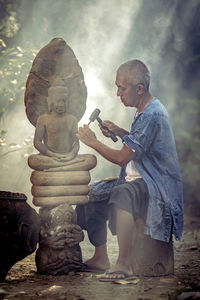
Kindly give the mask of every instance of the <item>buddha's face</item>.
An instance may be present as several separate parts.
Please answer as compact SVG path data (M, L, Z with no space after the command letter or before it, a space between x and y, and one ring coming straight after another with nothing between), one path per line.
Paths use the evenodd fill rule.
M53 112L60 115L66 113L68 109L69 99L70 99L69 95L69 91L67 87L61 86L53 86L48 89L48 95L47 100L49 112Z
M47 100L49 109L49 112L55 112L55 113L60 115L66 113L67 111L68 104L69 100L68 93L52 93L48 96Z
M66 113L66 110L67 106L66 108L67 104L66 106L67 102L67 98L62 95L58 95L60 96L56 96L53 101L53 111L57 113L58 114L62 114Z

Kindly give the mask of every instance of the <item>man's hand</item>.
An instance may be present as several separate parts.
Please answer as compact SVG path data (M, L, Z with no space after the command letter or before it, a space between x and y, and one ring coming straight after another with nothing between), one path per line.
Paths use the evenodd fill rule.
M83 125L83 127L79 127L78 132L76 135L77 137L78 138L85 144L90 147L94 147L92 146L96 143L97 139L95 133L90 129L88 125Z
M104 136L109 137L111 136L108 130L103 127L104 126L106 126L110 131L114 133L115 136L120 136L118 137L123 138L124 134L125 135L129 133L125 130L121 128L112 122L108 120L104 120L106 121L102 121L102 124L99 124L99 126Z

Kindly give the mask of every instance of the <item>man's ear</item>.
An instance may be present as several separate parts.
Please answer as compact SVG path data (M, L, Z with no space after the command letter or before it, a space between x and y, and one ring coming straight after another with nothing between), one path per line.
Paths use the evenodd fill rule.
M142 84L138 84L136 90L138 95L140 95L144 94L145 89L144 91L144 85Z

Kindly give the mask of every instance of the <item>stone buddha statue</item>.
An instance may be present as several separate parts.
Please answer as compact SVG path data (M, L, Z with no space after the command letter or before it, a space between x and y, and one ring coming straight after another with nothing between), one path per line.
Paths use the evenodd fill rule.
M79 243L83 238L83 233L80 227L76 223L76 213L72 205L83 204L88 202L90 175L90 170L96 166L96 157L91 154L78 155L79 147L79 141L76 136L79 121L85 112L86 105L87 91L82 70L72 50L62 38L54 38L45 46L41 49L34 59L26 84L26 88L24 100L28 119L35 127L34 146L39 153L31 155L28 159L28 164L33 170L30 178L32 185L33 204L40 207L39 213L41 222L39 246L36 255L36 262L38 273L54 274L67 274L72 270L79 270L82 266L82 258Z
M48 104L48 112L38 116L34 138L34 146L41 154L31 155L28 160L28 163L30 167L36 170L46 170L50 171L63 170L89 170L96 160L95 156L84 154L86 155L77 155L79 150L79 141L76 136L78 125L76 117L68 112L69 100L69 90L61 79L57 78L48 90L47 102Z

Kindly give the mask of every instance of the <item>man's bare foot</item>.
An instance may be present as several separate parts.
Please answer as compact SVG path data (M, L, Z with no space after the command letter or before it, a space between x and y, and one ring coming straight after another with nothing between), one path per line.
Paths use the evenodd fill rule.
M91 268L92 269L97 269L105 271L105 270L109 269L110 265L109 258L108 259L106 244L100 246L95 248L95 252L92 258L85 261L84 264Z
M98 269L104 271L110 268L110 264L109 259L104 259L93 256L91 259L85 261L84 264L91 268L92 269Z

